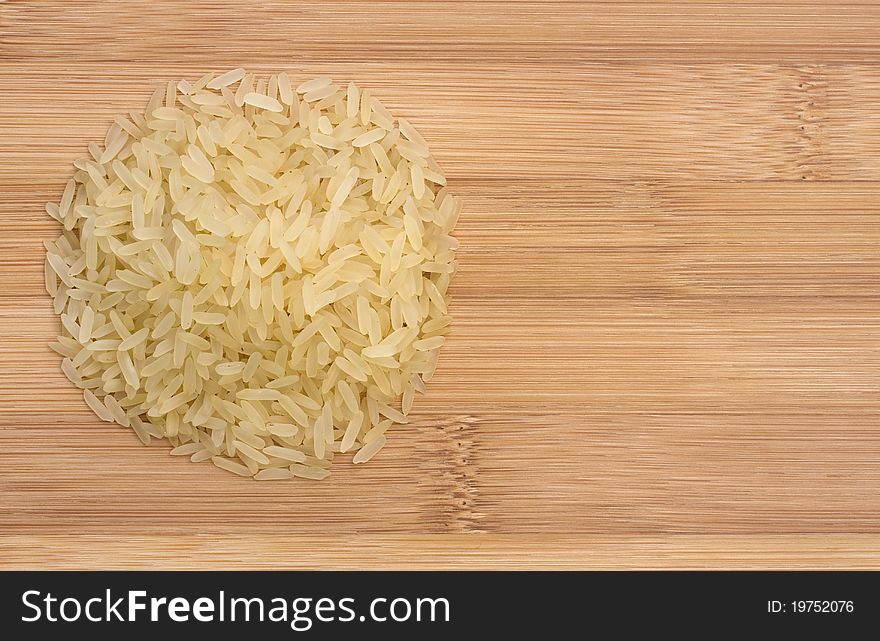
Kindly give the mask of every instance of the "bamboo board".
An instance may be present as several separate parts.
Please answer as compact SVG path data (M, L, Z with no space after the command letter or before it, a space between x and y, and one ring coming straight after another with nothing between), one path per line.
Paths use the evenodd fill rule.
M579 2L76 2L12 0L0 8L0 568L684 568L880 568L880 6L871 3ZM240 66L304 78L324 74L370 87L395 114L408 117L427 138L465 206L459 228L461 268L453 287L455 327L427 396L418 399L412 423L397 429L384 452L365 467L339 463L327 482L257 483L169 457L163 445L143 447L131 432L98 422L58 370L58 358L45 347L58 327L42 285L42 240L55 232L41 208L59 192L88 141L101 139L112 115L141 107L158 82Z

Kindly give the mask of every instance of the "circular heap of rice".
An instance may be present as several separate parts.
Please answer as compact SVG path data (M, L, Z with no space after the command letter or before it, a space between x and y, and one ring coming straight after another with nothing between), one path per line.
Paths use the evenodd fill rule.
M101 419L132 428L143 442L166 437L178 453L254 479L325 478L335 453L354 452L354 463L368 461L384 445L390 425L405 422L415 395L432 376L448 325L446 291L455 268L452 231L460 210L424 140L406 120L395 120L375 97L351 84L342 89L324 77L292 87L286 74L257 79L240 68L217 77L209 75L194 83L171 83L154 94L143 116L117 117L102 146L91 144L58 204L48 203L47 212L65 227L57 241L47 242L46 287L61 318L62 334L51 346L64 357L61 370L83 392L86 403Z

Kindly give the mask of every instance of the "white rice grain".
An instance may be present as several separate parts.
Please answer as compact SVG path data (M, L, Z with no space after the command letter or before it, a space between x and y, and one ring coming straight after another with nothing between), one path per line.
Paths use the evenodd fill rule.
M383 435L363 446L354 456L352 460L353 463L357 464L366 462L373 458L384 446L386 442L386 437Z
M209 82L206 85L208 89L220 89L228 86L240 81L245 75L245 70L242 68L237 68L220 75Z

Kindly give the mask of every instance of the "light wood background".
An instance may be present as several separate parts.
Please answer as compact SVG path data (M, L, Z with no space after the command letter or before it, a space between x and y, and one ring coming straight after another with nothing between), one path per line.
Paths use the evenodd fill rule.
M0 566L7 568L660 568L880 568L880 4L869 2L165 2L75 2L14 0L0 3ZM419 399L413 423L397 430L383 454L365 467L339 464L328 482L257 483L167 456L167 446L143 447L130 432L98 422L58 370L58 359L45 346L58 328L42 286L42 239L55 233L42 204L56 198L89 140L100 140L113 114L141 108L158 82L241 66L305 78L324 73L370 87L393 111L418 125L466 205L459 228L461 269L454 286L454 330L428 395Z

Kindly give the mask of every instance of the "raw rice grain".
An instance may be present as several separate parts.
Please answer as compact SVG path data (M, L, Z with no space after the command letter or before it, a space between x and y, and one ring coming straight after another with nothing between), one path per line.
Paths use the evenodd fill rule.
M89 156L75 162L76 173L46 213L65 229L55 242L46 242L45 287L61 320L62 334L51 347L62 355L61 369L99 419L130 427L142 442L165 437L173 452L257 480L327 478L334 453L354 452L353 463L367 462L380 451L393 424L406 423L417 392L424 393L448 331L448 287L458 242L449 235L461 211L423 138L407 120L396 121L372 92L320 78L294 85L285 73L265 80L236 69L215 77L211 73L194 82L170 82L155 92L145 113L115 118L102 144L89 144Z

